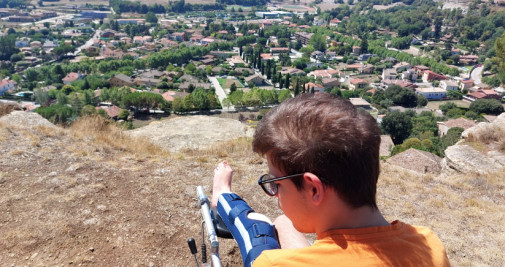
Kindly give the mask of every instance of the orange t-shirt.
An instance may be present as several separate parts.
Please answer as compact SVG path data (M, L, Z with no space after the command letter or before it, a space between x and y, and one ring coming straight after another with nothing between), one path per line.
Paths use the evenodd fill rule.
M444 247L438 237L430 230L424 227L412 226L399 221L395 221L389 226L333 230L321 234L312 246L298 249L285 249L265 250L254 262L252 267L275 266L287 266L291 267L302 266L427 266L450 266Z

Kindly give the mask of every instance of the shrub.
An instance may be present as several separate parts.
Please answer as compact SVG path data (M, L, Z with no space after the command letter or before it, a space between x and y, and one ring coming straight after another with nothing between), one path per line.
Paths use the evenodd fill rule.
M498 100L494 99L479 99L473 102L472 102L469 108L472 111L478 114L482 114L483 113L488 114L497 115L501 114L504 110L503 106Z

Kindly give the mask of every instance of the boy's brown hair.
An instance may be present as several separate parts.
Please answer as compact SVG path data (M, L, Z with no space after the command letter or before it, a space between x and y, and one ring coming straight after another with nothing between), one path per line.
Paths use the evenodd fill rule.
M364 110L358 110L347 100L325 93L303 94L285 101L265 115L258 125L254 134L253 147L254 152L264 155L268 155L273 164L288 175L309 172L313 173L319 177L325 186L329 186L335 189L343 200L351 206L356 208L367 205L376 208L376 186L379 173L379 160L380 130L374 118ZM303 178L292 179L298 189L303 188Z

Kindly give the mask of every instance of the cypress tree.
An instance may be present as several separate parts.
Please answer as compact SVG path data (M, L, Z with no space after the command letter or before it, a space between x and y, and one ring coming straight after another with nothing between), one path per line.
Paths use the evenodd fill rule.
M289 72L286 76L285 81L285 86L288 90L289 89L290 83L290 76Z
M299 91L300 89L298 80L297 79L296 84L294 88L294 95L296 96L298 95L300 91Z
M268 60L266 66L266 73L267 79L271 79L271 62L272 61Z

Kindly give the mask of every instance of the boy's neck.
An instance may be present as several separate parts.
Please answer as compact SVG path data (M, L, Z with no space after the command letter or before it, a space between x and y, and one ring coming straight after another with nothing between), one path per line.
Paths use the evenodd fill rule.
M320 234L331 230L342 229L350 229L371 227L380 226L388 226L390 224L383 216L379 210L370 206L363 206L359 208L350 208L346 203L341 203L337 206L338 208L329 209L326 218L320 221L321 222L316 229L316 234Z

